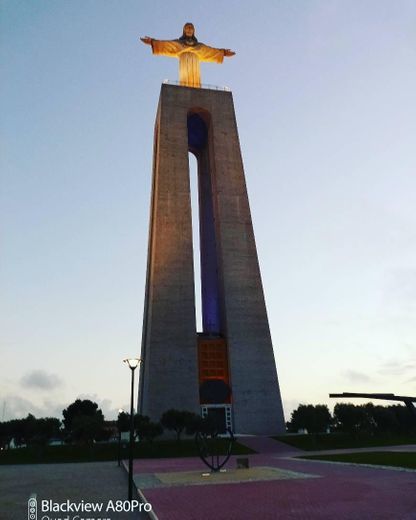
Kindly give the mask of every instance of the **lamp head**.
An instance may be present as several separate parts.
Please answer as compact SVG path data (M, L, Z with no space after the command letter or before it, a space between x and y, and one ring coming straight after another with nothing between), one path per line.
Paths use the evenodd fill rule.
M139 358L127 358L123 360L123 361L128 364L129 368L133 370L137 368L137 367L141 361L141 359Z

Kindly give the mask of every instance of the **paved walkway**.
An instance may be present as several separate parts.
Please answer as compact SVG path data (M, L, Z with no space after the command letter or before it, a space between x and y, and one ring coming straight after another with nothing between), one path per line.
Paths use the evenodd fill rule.
M333 454L359 453L374 452L416 452L416 444L414 445L409 445L387 446L372 447L362 448L340 449L313 451L301 452L302 455L319 455L324 454L328 455Z
M88 463L46 464L20 465L0 465L0 520L23 520L28 518L28 500L32 493L36 493L38 502L38 511L37 520L41 520L46 514L53 518L67 518L69 514L61 513L41 513L40 507L42 499L63 503L67 500L77 503L84 502L103 503L103 512L107 507L109 500L127 500L127 476L123 468L119 468L116 462L95 462ZM108 517L112 520L139 520L148 518L147 514L129 513L114 513L110 511L106 514L101 514L101 518ZM79 520L83 517L97 518L98 514L86 513L80 516ZM76 513L71 513L68 518L72 520Z
M166 478L161 478L162 484L144 489L144 494L152 506L159 520L319 520L416 520L416 472L310 461L290 458L303 452L271 439L240 437L239 441L252 447L257 447L262 453L248 456L251 468L277 468L281 473L288 472L297 473L299 477L287 479L245 481L244 469L238 470L240 482L205 485L179 485L172 481L172 474L179 472L206 471L198 458L142 460L135 461L134 470L137 474L166 474ZM233 456L227 466L235 470L236 462ZM397 446L393 448L376 448L382 451L401 448Z
M269 437L255 436L236 436L239 442L254 450L259 454L276 453L283 455L290 455L297 456L295 455L303 452L299 449Z

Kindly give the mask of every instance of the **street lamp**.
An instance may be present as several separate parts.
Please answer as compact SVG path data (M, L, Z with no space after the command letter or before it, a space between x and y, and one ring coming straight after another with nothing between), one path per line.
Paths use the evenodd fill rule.
M118 466L122 465L121 464L121 426L119 420L120 422L120 414L124 413L124 411L121 407L118 411Z
M129 474L128 497L129 502L132 500L133 478L133 457L134 435L134 372L137 367L142 360L139 358L128 358L123 360L128 365L131 370L131 395L130 418L130 428L129 451Z

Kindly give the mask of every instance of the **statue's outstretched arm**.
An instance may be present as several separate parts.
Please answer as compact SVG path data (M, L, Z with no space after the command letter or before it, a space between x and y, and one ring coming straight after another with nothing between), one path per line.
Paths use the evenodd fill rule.
M209 62L222 63L224 57L230 57L235 55L235 53L229 49L219 49L208 46L204 44L200 44L197 48L195 52L196 52L200 61Z
M152 41L152 38L147 36L143 37L140 37L140 40L144 43L148 45L151 45Z
M171 57L178 57L180 52L183 50L183 46L179 42L172 40L159 40L146 36L139 39L147 45L151 45L153 54Z

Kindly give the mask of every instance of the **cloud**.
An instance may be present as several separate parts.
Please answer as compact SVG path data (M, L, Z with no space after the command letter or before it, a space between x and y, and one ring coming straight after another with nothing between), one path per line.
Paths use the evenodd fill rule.
M57 387L62 385L62 381L57 375L48 373L43 370L39 369L26 373L21 379L21 383L23 387L41 390L51 390Z
M397 376L406 375L406 373L410 371L415 372L416 370L416 363L408 360L398 359L391 359L384 362L380 365L378 372L383 375L388 375Z
M43 416L57 417L58 418L62 420L62 411L67 408L70 403L64 403L64 404L46 399L43 402L43 406L42 410Z
M62 420L62 411L68 407L75 399L64 402L57 401L46 398L42 402L36 403L19 395L10 393L3 396L0 411L0 421L7 421L13 419L25 418L29 414L33 414L36 418L47 417L55 417ZM89 399L97 403L100 409L102 410L106 420L117 419L118 410L112 408L110 399L100 399L96 394L90 395L85 394L77 396L80 399Z
M353 382L362 383L370 382L371 381L371 377L364 373L353 370L347 370L342 373L345 378Z
M4 397L4 403L2 411L2 415L1 420L7 421L8 420L18 418L22 418L26 417L29 413L37 417L44 416L44 410L29 400L16 395L10 394Z

